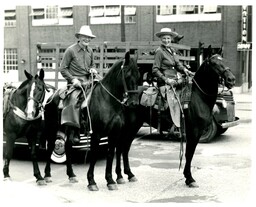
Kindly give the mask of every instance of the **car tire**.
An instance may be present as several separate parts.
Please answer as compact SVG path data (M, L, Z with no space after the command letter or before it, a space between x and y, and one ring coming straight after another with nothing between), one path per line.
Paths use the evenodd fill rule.
M53 151L51 156L51 160L55 163L64 163L66 160L65 145L66 137L65 133L61 132L63 131L58 131L56 136L55 147Z
M220 135L224 133L229 129L227 128L221 128L221 126L218 126L217 133L217 135Z
M217 125L215 120L213 118L212 122L207 129L205 129L201 137L200 138L199 143L208 143L216 136L218 129Z

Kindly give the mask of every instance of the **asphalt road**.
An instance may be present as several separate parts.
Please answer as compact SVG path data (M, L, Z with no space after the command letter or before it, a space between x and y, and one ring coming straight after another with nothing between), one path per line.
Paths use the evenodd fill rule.
M111 205L116 204L130 205L136 203L193 203L216 204L220 203L229 204L244 204L251 205L250 201L252 200L253 196L252 184L254 180L252 169L252 138L251 105L248 103L241 103L237 108L237 115L241 121L240 125L230 128L222 135L218 137L208 144L199 144L196 151L192 164L192 173L200 188L188 188L185 184L185 180L182 173L183 169L179 170L179 157L180 143L176 141L161 139L157 135L143 136L148 133L149 128L142 128L133 143L130 153L130 164L133 172L139 181L132 183L127 180L126 184L118 185L118 191L108 191L104 177L105 161L103 157L97 162L95 170L95 178L99 188L98 192L90 192L87 188L87 182L86 175L88 168L88 163L74 163L74 170L79 180L76 184L69 183L66 174L66 167L62 164L52 164L52 170L53 182L45 186L37 186L33 175L31 161L20 159L13 159L10 166L10 172L12 177L12 181L6 181L1 183L1 187L0 202L10 205L15 204L20 204L30 206L36 202L38 206L68 204L68 203L80 205L97 204ZM41 160L39 164L42 174L44 168L45 162ZM183 157L182 168L185 162Z

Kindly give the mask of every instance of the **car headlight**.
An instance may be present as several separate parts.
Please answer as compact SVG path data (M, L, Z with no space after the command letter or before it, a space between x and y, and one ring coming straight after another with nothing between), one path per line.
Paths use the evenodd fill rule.
M224 100L223 98L222 103L223 108L227 108L227 103L225 99Z

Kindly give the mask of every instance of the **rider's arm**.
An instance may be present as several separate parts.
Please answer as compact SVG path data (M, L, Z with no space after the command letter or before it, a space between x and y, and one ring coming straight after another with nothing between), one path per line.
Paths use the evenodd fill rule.
M165 76L160 70L162 62L163 56L162 52L159 50L157 50L155 54L154 62L153 65L152 72L153 76L157 77L163 80L164 81L168 80L167 79Z
M63 58L61 62L60 69L60 71L63 77L70 83L71 83L74 78L73 77L70 73L69 71L69 67L72 60L73 54L72 55L72 50L71 50L68 48L65 52Z

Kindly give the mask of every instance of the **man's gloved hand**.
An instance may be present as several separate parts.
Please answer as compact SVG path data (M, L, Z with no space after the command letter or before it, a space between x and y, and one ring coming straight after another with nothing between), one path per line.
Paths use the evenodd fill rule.
M175 87L177 85L177 81L174 79L167 78L166 80L166 84L171 85L169 86Z
M81 86L81 82L76 78L75 77L72 81L73 86L77 88L80 88Z
M95 68L91 68L89 72L95 74L97 74L98 73L96 69Z

